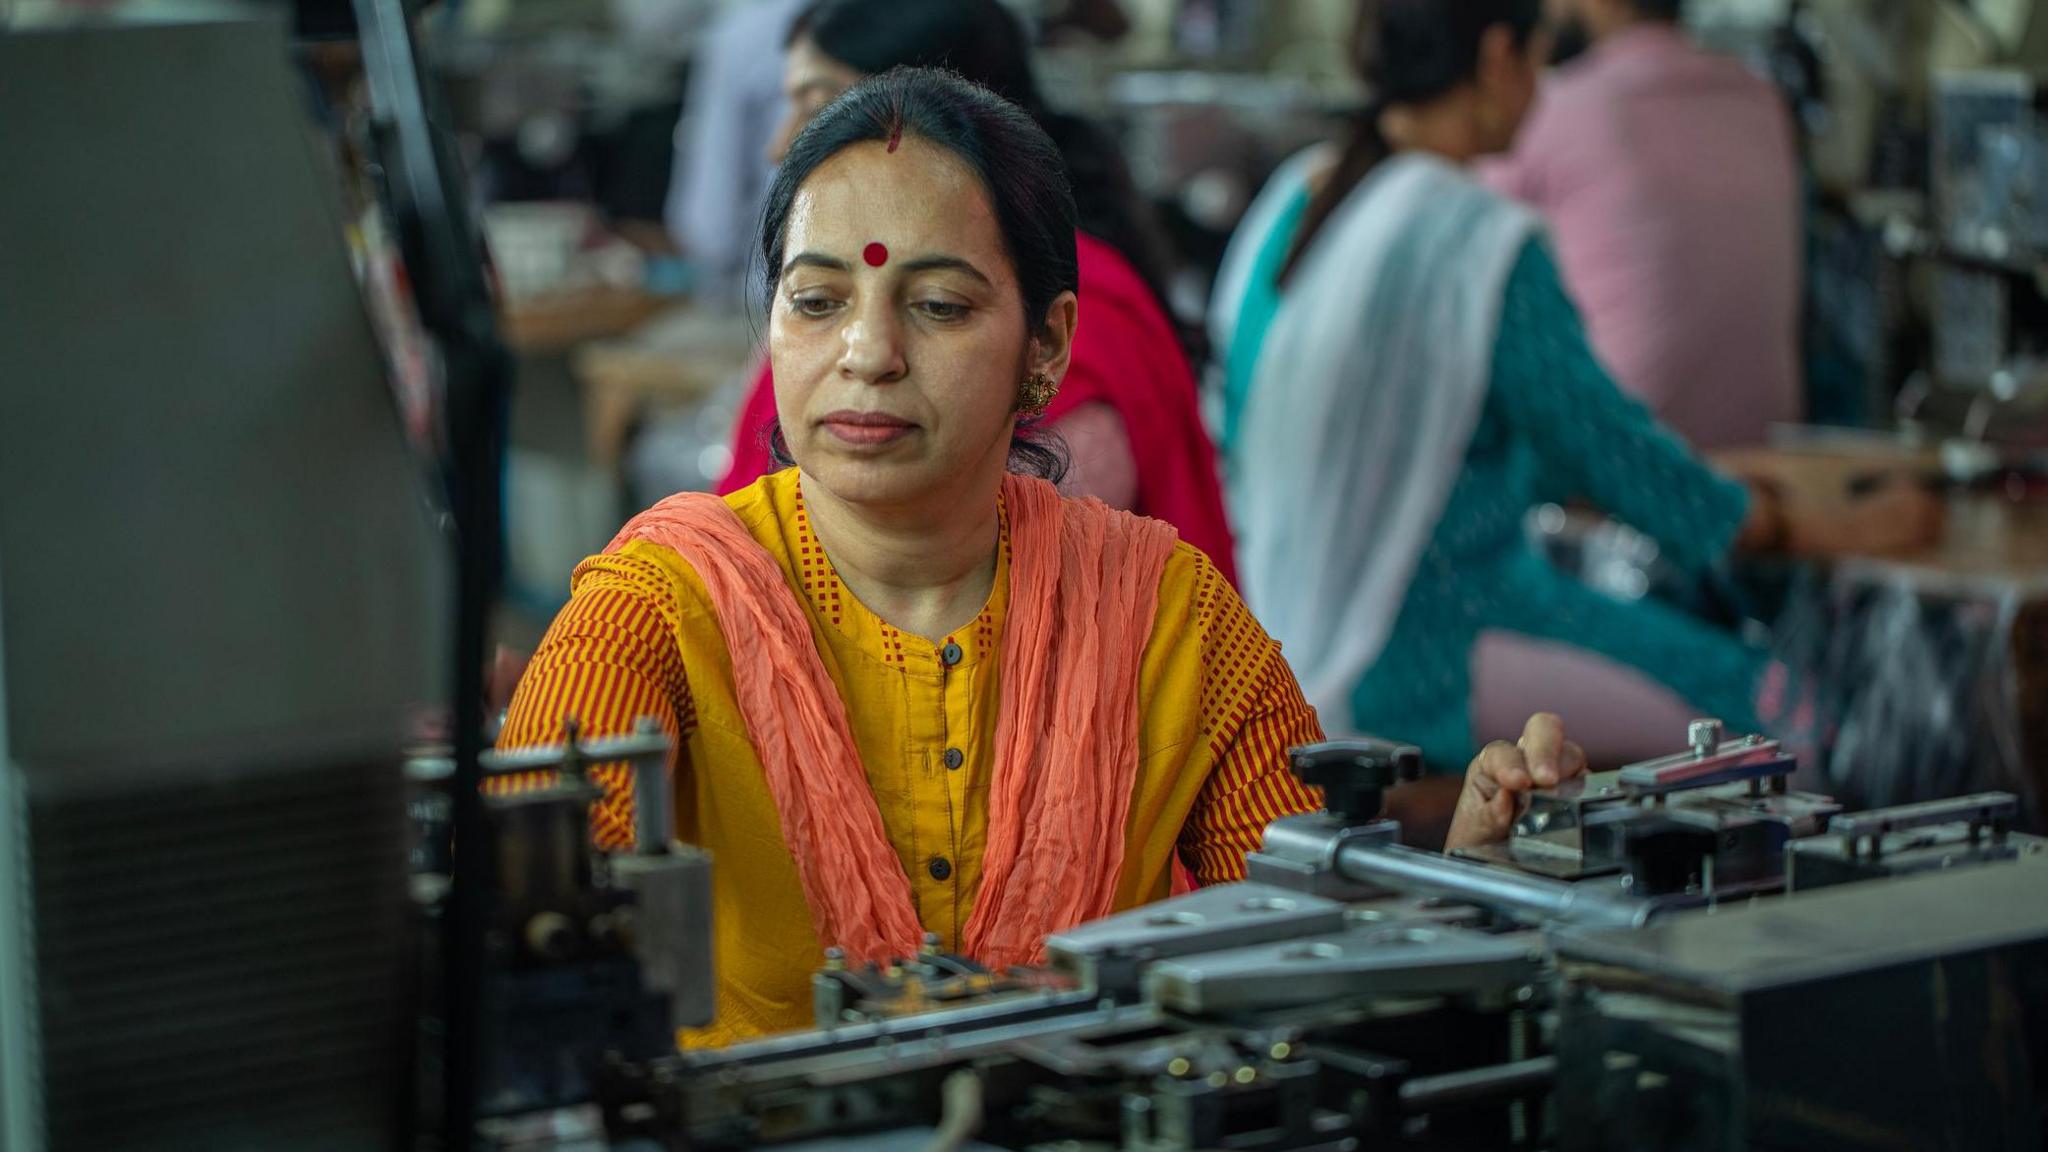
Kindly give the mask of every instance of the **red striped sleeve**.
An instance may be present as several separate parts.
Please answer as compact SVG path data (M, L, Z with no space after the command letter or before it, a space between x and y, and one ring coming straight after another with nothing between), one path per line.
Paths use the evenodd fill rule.
M694 727L695 717L676 637L673 600L665 574L651 563L625 554L588 561L577 570L571 601L560 612L529 663L512 700L499 741L501 749L560 743L566 720L574 717L586 739L631 731L641 717L654 717L678 746ZM633 842L634 802L630 771L624 764L597 765L590 774L606 795L592 811L592 837L601 849L625 848ZM544 784L547 772L493 779L490 790L504 795Z
M1259 847L1267 824L1282 817L1320 809L1323 800L1316 790L1300 783L1287 766L1287 750L1321 740L1323 734L1284 661L1275 656L1268 665L1261 689L1251 704L1249 716L1214 767L1182 834L1181 851L1197 883L1204 886L1241 880L1245 877L1245 855Z
M1214 758L1209 774L1178 842L1183 861L1201 886L1243 880L1246 854L1259 848L1266 826L1279 818L1321 808L1321 794L1295 779L1286 762L1289 749L1323 739L1317 720L1274 641L1264 633L1232 589L1206 571L1197 590L1204 636L1203 723Z

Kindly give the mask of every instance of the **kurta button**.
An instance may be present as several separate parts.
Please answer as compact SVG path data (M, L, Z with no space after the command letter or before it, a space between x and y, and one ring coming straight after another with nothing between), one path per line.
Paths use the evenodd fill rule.
M945 750L943 759L946 768L950 770L958 770L964 763L964 754L959 748L949 748Z
M952 874L952 865L943 857L933 857L928 865L928 872L934 880L943 882L949 879Z
M963 652L958 644L950 641L941 649L940 656L944 664L949 667L959 664L963 657Z

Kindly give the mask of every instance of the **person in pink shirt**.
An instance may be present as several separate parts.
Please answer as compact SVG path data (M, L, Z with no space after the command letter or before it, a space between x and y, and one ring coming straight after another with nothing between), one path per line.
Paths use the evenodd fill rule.
M1677 24L1678 0L1552 0L1562 6L1560 39L1585 38L1591 49L1554 73L1509 155L1480 169L1487 183L1537 209L1546 220L1566 283L1584 316L1596 352L1618 382L1700 450L1760 443L1769 424L1800 419L1801 199L1790 116L1774 89L1736 62L1693 47Z

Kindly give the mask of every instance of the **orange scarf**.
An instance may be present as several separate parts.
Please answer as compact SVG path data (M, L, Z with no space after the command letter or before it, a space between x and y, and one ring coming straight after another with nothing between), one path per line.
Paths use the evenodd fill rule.
M993 969L1040 961L1043 937L1110 913L1121 869L1127 816L1138 765L1138 678L1155 615L1158 585L1178 536L1171 526L1109 509L1095 500L1064 501L1049 482L1011 475L1003 482L1011 542L1011 607L1001 647L1001 701L981 893L963 933L963 952ZM771 791L821 945L839 947L855 963L913 956L922 938L906 876L885 832L838 692L819 655L807 616L779 566L720 498L686 492L666 499L629 522L605 549L610 553L637 539L669 547L693 567L706 587L732 660L737 700Z

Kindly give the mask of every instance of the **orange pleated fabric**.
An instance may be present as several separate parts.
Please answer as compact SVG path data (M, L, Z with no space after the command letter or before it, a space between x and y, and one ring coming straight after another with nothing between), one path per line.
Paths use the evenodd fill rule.
M963 951L992 968L1039 961L1043 937L1110 913L1121 868L1126 820L1138 767L1138 678L1157 607L1157 588L1178 536L1170 526L1109 509L1098 502L1065 500L1045 481L1010 475L1003 486L1011 541L1011 615L1002 639L1001 701L981 892L962 935ZM734 663L736 698L767 780L820 943L841 948L854 963L915 955L922 936L908 884L869 787L842 700L817 651L806 615L778 565L721 499L688 492L666 499L625 525L606 552L640 539L672 549L702 578L729 649L759 654Z

